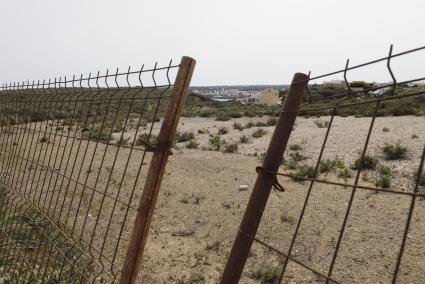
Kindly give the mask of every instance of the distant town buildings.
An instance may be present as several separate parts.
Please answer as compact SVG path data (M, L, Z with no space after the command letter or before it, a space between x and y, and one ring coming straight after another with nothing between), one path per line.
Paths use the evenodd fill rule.
M197 96L223 102L230 101L236 101L245 104L255 104L276 105L281 104L282 96L288 88L288 85L254 85L246 86L243 85L239 86L215 86L195 87L191 88L191 92ZM350 81L348 83L352 93L359 94L368 93L374 96L381 95L391 91L392 82L382 83L362 81ZM310 92L317 94L321 94L324 96L331 96L337 94L343 94L348 92L348 90L346 82L342 80L332 80L328 81L325 81L321 84L314 83L310 85ZM418 81L405 84L406 87L425 86L425 81Z

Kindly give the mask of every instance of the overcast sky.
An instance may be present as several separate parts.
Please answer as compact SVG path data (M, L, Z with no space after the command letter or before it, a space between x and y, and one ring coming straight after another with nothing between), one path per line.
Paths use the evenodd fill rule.
M311 69L313 75L343 68L348 56L353 64L385 56L392 42L396 52L425 45L425 0L384 1L344 0L299 1L271 0L254 1L244 0L152 0L126 1L108 0L0 0L1 15L0 20L0 82L20 81L83 73L117 67L126 69L128 65L139 67L143 62L151 66L156 61L166 65L171 58L178 61L182 55L189 55L198 61L192 85L248 84L282 84L290 82L294 72L307 72ZM425 51L401 60L394 60L394 71L400 79L425 76ZM389 77L383 65L352 73L349 79L362 79L388 82Z

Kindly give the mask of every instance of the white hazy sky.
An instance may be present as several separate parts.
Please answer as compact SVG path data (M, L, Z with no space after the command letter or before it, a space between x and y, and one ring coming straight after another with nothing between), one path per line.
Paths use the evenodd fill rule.
M394 43L394 53L425 45L425 0L384 1L370 0L312 0L308 1L268 0L259 1L241 0L217 0L213 1L189 0L120 0L72 0L0 0L1 15L0 20L0 82L31 80L83 73L117 67L125 68L129 65L139 68L143 62L151 66L156 60L164 65L172 58L178 61L182 55L189 55L198 61L192 85L244 84L282 84L290 82L293 72L312 72L312 76L344 67L347 57L355 64L386 55L390 44ZM425 76L425 51L393 62L394 70L399 79ZM389 77L385 70L385 63L380 66L351 73L349 79L388 81Z

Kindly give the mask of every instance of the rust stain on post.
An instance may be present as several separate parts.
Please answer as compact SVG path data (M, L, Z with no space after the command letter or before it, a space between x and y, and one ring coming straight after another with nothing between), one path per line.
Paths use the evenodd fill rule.
M259 172L258 176L235 240L220 283L223 284L229 284L238 283L250 250L257 231L270 193L275 180L275 175L271 173L277 172L280 164L296 118L296 111L300 106L308 81L308 76L301 73L296 73L293 79L271 140L262 166L264 170Z
M121 284L134 283L136 280L148 234L160 188L161 183L168 157L179 119L181 113L187 96L191 79L196 62L195 60L189 57L183 57L181 61L171 97L158 137L158 151L154 152L140 202L125 260L124 261L120 282Z

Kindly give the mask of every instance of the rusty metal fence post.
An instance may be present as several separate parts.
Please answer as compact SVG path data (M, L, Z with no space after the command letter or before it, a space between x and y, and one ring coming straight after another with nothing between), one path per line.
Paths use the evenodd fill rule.
M263 162L262 169L259 173L244 215L237 235L223 273L220 284L229 284L238 283L239 279L241 275L255 236L259 226L267 201L276 178L274 173L278 170L280 164L296 118L296 111L300 105L308 83L308 75L301 73L296 73L293 79L285 102Z
M195 60L189 57L183 57L181 61L170 101L159 133L157 146L153 156L144 187L142 197L140 201L130 241L124 263L120 280L120 284L134 283L137 277L138 272L147 238L150 226L159 192L162 179L172 143L180 116L187 96L191 79L196 62Z

